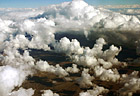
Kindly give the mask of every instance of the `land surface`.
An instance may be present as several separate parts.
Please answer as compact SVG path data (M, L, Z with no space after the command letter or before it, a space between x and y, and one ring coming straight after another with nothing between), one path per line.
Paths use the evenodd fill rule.
M35 90L35 94L32 96L41 96L42 93L44 93L40 90L46 90L50 89L51 90L55 93L59 94L61 96L79 96L79 93L93 88L84 89L80 88L80 87L77 82L77 79L81 76L81 72L74 74L69 74L71 75L65 78L61 78L51 73L38 71L32 76L29 76L28 78L22 85L23 88L32 88ZM75 62L70 61L70 59L66 56L64 54L60 54L53 52L46 52L39 50L34 50L29 53L37 60L41 60L40 59L48 61L49 64L54 65L59 64L64 68L68 67L69 66L73 66L71 65ZM119 90L123 85L124 84L110 82L106 82L102 81L97 78L93 81L93 83L99 85L97 86L102 86L110 90L110 92L106 94L103 94L103 96L118 96L117 90ZM124 61L128 61L128 66L124 68L118 68L119 73L122 74L129 74L135 70L136 71L140 71L140 67L140 63L136 62L139 60L137 59L134 63L133 58L128 58ZM140 90L133 95L134 96L140 96ZM140 72L139 73L139 78L140 76Z

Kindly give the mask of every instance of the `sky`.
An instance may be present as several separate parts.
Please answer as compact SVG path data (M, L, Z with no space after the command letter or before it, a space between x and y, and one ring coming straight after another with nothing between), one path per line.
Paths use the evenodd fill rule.
M38 7L45 6L53 4L58 4L64 2L71 1L73 0L0 0L0 8L34 8ZM88 4L93 5L127 5L136 4L140 4L140 0L85 0Z

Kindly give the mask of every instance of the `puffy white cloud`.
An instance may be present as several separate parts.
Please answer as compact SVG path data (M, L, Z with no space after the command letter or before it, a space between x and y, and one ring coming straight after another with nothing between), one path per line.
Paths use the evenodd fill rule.
M50 72L55 74L60 77L64 77L69 75L69 73L80 73L82 68L85 70L82 71L81 76L78 81L81 87L93 87L93 82L94 78L99 78L100 80L110 82L108 81L116 82L121 80L124 85L118 92L125 94L130 92L130 96L134 91L139 89L139 78L132 76L132 78L127 78L130 76L124 75L120 75L116 69L111 67L122 66L122 62L118 61L116 57L122 49L112 45L107 49L104 50L103 46L106 44L105 40L110 43L114 43L118 45L121 45L129 47L129 45L133 46L136 44L137 49L137 53L139 53L139 37L140 33L139 31L140 27L140 23L139 19L134 16L123 15L119 13L114 12L101 8L96 8L87 4L87 3L82 0L74 0L71 2L66 2L61 4L55 5L51 5L47 7L38 9L7 9L10 11L4 11L5 14L1 13L0 20L0 51L4 51L0 56L0 58L2 65L0 68L0 78L1 76L0 85L0 93L2 93L2 96L5 96L9 94L14 95L18 95L22 92L26 95L33 95L33 90L26 90L21 88L17 91L11 92L17 86L19 87L23 82L27 76L32 75L36 69L42 71ZM55 66L49 65L48 61L35 61L26 49L31 48L37 49L50 50L50 45L54 47L54 51L58 53L63 53L70 57L70 59L76 64L83 66L78 70L77 65L73 65L70 67L64 69L58 64ZM95 39L99 38L94 45L93 48L80 46L80 43L85 41L80 42L76 39L70 40L66 37L60 39L59 41L55 40L55 35L60 34L71 34L78 37L85 35L85 37L92 43ZM95 96L101 94L105 91L106 94L107 90L105 88L96 86L93 90L89 90L85 92L80 93L80 96ZM58 95L47 89L42 96L46 95L53 96L58 96ZM18 50L20 47L25 51L21 55ZM133 86L135 90L129 90L129 85ZM125 89L130 91L121 92ZM31 36L29 38L26 34ZM5 9L0 9L0 10L7 10ZM87 69L83 68L86 67ZM24 13L27 12L27 14Z
M72 67L67 67L65 70L70 73L77 73L81 70L78 69L76 64L72 64Z
M110 46L110 48L104 51L101 49L103 49L103 45L106 44L105 40L102 38L98 38L100 39L96 40L96 43L92 49L88 48L90 47L82 48L77 40L76 42L78 42L77 45L78 46L77 48L73 43L74 40L71 41L71 42L65 37L61 39L57 46L58 47L55 47L56 52L62 52L69 56L70 56L73 61L74 62L85 67L85 66L93 69L94 72L96 77L99 77L101 80L106 81L110 81L115 82L120 79L120 76L117 70L115 69L111 69L113 65L118 66L122 66L122 65L115 56L117 56L121 50L121 47L120 49L114 46L115 45ZM94 79L92 77L92 80L89 73L88 75L88 71L84 71L83 70L82 75L80 82L80 86L86 87L86 84L92 86L92 84L90 81L91 81ZM74 47L70 47L72 46L76 47L74 49L75 49L74 51L69 48L73 48ZM82 49L81 53L77 52L80 50L78 49ZM85 82L87 81L90 83L89 84ZM88 77L87 77L83 74L86 74ZM89 77L89 79L88 78Z
M42 19L38 19L34 21L32 20L28 20L22 21L24 22L16 26L20 27L19 28L19 31L23 33L27 32L27 34L32 35L32 38L28 46L30 47L28 48L34 48L39 49L50 50L50 47L49 49L48 44L53 43L55 41L54 36L54 29L50 27L53 26L54 26L54 22L52 20L48 20L41 18Z
M117 70L118 69L107 69L109 70L102 68L104 67L96 66L94 69L95 76L100 78L100 80L105 81L110 81L115 82L120 79L120 75Z
M118 72L116 71L118 70L113 70L113 72L110 68L109 70L102 71L104 72L99 76L100 80L106 81L110 81L115 82L120 79L120 76Z
M104 93L108 93L109 90L104 88L104 87L95 86L93 89L94 90L87 90L86 92L82 92L78 95L81 96L98 96L103 94Z
M133 72L129 75L123 75L122 80L121 82L124 83L124 86L120 89L118 91L120 95L124 96L129 95L129 96L133 96L133 93L135 93L140 90L140 78L138 78L138 71L135 71Z
M26 49L26 51L24 51L23 55L21 55L14 45L7 44L6 48L4 49L4 53L2 53L6 55L2 58L1 62L3 66L1 67L0 68L0 79L1 77L0 84L0 90L1 96L8 96L10 95L7 94L12 94L9 96L15 96L15 95L18 96L20 93L21 92L25 94L25 96L29 96L33 95L34 91L32 90L27 90L27 92L23 89L20 90L16 92L12 92L12 89L13 91L15 87L20 87L24 81L27 77L28 76L33 74L34 72L34 64L35 60L30 56L29 57L29 53Z
M60 96L58 94L54 93L50 90L42 90L44 93L40 96Z
M66 2L61 4L55 5L51 5L47 7L38 9L7 9L11 12L3 11L8 13L2 14L5 16L8 14L13 14L12 16L10 15L8 17L14 17L14 14L16 15L19 11L20 16L16 18L14 25L13 24L10 28L11 24L6 28L2 27L0 30L9 30L8 32L13 32L11 33L17 32L20 34L22 34L26 32L31 35L33 35L32 44L29 45L32 49L33 47L37 48L41 46L41 48L47 50L49 49L47 45L55 41L54 38L54 33L61 32L72 34L82 34L92 40L101 37L99 36L103 37L109 41L114 42L120 44L129 43L130 41L133 43L131 44L135 45L134 43L138 38L139 32L131 32L134 31L138 31L140 28L140 22L136 17L132 16L128 16L113 12L110 11L102 8L96 8L93 6L88 5L87 3L82 0L74 0L71 2ZM120 39L116 42L112 37L111 39L110 34ZM132 39L126 34L130 34L135 38L132 42ZM5 36L1 36L5 39L0 40L2 42L7 38L6 34ZM27 13L26 16L23 15L25 12L29 12L29 14ZM14 32L10 30L16 30ZM113 32L109 32L107 31L115 31ZM10 22L9 21L6 21L6 22ZM7 10L6 9L2 9L5 10ZM10 21L11 22L13 22L14 21ZM29 18L32 17L31 19ZM7 18L2 18L5 19ZM10 19L13 20L12 18ZM129 31L128 33L126 32Z
M23 67L31 68L34 64L35 60L34 61L33 57L29 56L29 52L26 50L23 54L23 55L20 54L18 50L14 48L8 47L8 48L4 50L4 54L6 55L2 61L3 65L19 66L21 66L23 65Z
M115 58L121 50L121 48L119 49L113 45L107 50L103 51L102 52L103 46L105 43L104 39L103 38L99 38L96 42L96 43L92 49L91 49L87 47L84 49L83 54L78 54L80 55L76 54L71 56L71 57L73 60L75 62L81 65L85 66L89 66L93 67L99 65L99 64L103 65L104 68L110 68L114 65L119 65L119 62L117 58Z
M21 48L26 49L28 47L29 41L24 35L18 35L15 37L14 38L11 34L10 37L10 41L7 41L5 44L5 46L9 46L17 48L15 49ZM22 43L21 44L21 42L22 42Z
M51 72L53 71L50 71L51 70L53 69L49 67L52 67L48 64L49 63L45 61L41 61L41 60L36 63L36 68L41 71L45 71L48 70Z
M138 30L140 28L139 25L140 25L139 20L133 20L133 22L131 22L134 17L130 16L127 16L117 13L109 11L104 9L98 8L96 8L87 4L84 1L80 0L76 1L78 0L70 2L63 3L59 5L54 5L47 7L44 13L44 14L37 16L40 18L44 18L44 17L49 19L50 20L54 20L55 24L56 22L56 26L57 30L55 31L69 32L69 30L76 31L77 33L77 30L81 32L78 32L78 34L84 34L85 29L89 31L89 30L93 28L94 31L90 32L87 33L89 34L93 34L95 30L96 32L97 30L96 35L100 32L97 31L101 28L107 29L112 29L120 31L120 30L124 31L128 30ZM123 25L128 25L126 26L121 26ZM125 35L125 34L120 33L120 34ZM135 29L134 29L134 25L135 26ZM98 30L95 29L98 28ZM75 33L74 31L73 35ZM105 35L108 33L104 34ZM129 17L129 19L127 18ZM63 27L64 26L66 27ZM117 33L116 34L117 36Z
M22 71L16 68L12 67L8 65L6 66L0 67L0 79L1 77L0 82L0 92L1 96L8 96L8 94L15 88L13 87L20 86L21 86L22 82L25 80L27 75L25 75L27 74L23 72L25 71Z
M56 66L50 65L49 66L48 62L40 60L40 62L39 60L36 64L36 69L41 70L39 71L44 71L56 74L57 75L60 77L64 77L68 75L69 75L65 69L63 69L58 63Z
M93 86L92 80L93 82L94 79L95 78L88 73L89 71L89 69L84 69L82 72L82 74L80 78L78 80L78 84L79 84L81 88L87 88Z
M140 90L140 79L136 78L133 78L128 81L130 82L125 83L124 87L119 90L119 93L123 96L127 96L125 95L132 96L133 96L133 93L135 93Z
M25 89L21 87L19 90L15 91L14 91L7 96L33 96L34 92L35 91L31 88L29 89Z
M69 75L65 70L66 69L64 69L59 65L57 63L55 71L56 76L57 75L59 75L59 77L63 77Z
M1 52L4 48L4 41L8 38L9 34L13 33L16 29L9 28L11 27L9 26L13 26L14 22L10 20L2 20L0 17L0 43L1 47L0 45L0 50Z
M76 39L72 39L71 43L70 40L67 38L65 37L61 39L60 42L55 44L54 47L57 53L58 52L69 54L76 53L74 54L79 54L83 53L83 48L81 48L80 44Z
M0 28L0 32L5 33L12 33L13 29L9 27L11 26L15 23L14 22L10 20L2 20L0 17L0 26L1 24Z

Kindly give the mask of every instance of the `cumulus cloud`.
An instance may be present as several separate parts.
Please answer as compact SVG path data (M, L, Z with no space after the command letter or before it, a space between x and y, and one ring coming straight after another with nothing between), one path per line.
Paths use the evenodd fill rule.
M49 49L48 44L53 43L55 41L54 36L54 29L50 27L53 26L54 26L54 22L50 20L46 20L45 18L43 19L39 19L36 21L35 22L31 20L26 20L21 24L17 25L20 26L19 29L20 27L19 31L23 33L27 32L29 35L32 35L32 38L29 44L29 47L32 48L40 49L49 50L50 48Z
M67 67L65 70L70 73L77 73L81 70L78 69L76 64L72 64L72 67Z
M100 78L100 80L105 81L110 81L115 82L120 79L120 75L117 70L118 69L107 69L109 70L102 68L104 67L96 66L94 69L95 76Z
M123 96L130 95L128 96L133 96L133 93L135 93L140 90L140 78L138 76L138 71L135 71L133 72L129 75L123 75L122 80L121 82L124 83L124 86L120 89L118 91L119 94Z
M34 92L35 91L31 88L29 89L25 89L21 87L19 90L15 91L14 91L7 96L33 96Z
M44 93L40 96L60 96L58 94L54 93L50 90L42 90Z
M125 83L124 87L119 90L119 93L123 96L127 96L125 95L132 96L133 96L133 93L135 93L140 90L140 82L139 84L140 80L140 79L136 78L132 78L134 79L130 79L127 83Z
M1 65L0 70L0 92L2 96L6 96L10 94L10 96L17 95L17 96L21 93L25 95L30 96L34 93L33 89L25 89L21 88L17 91L13 91L15 87L20 87L21 85L28 76L34 74L34 70L38 70L53 73L61 77L69 76L69 73L80 73L82 68L83 70L81 76L77 81L80 86L85 88L94 87L93 80L97 78L103 81L111 82L116 82L120 80L124 85L118 92L121 94L131 95L137 91L134 90L139 90L139 78L134 76L133 75L135 72L130 76L125 75L127 74L120 75L117 69L112 67L120 66L124 66L126 64L119 61L116 57L122 49L121 47L119 48L113 45L106 49L103 48L107 40L107 42L128 47L132 47L135 46L138 54L140 53L139 48L140 50L140 41L139 37L140 33L140 22L138 18L134 16L123 15L119 13L114 12L101 8L97 8L88 4L82 0L73 0L70 2L66 2L61 4L55 5L51 5L47 7L38 9L7 9L9 12L4 9L0 9L0 10L4 10L5 14L1 13L0 20L0 50L3 54L0 54ZM55 66L51 65L46 61L36 61L29 53L28 48L35 49L42 49L46 51L50 50L59 53L63 53L69 57L75 64L70 67L64 68L57 64ZM92 90L88 90L85 92L80 93L80 96L96 96L108 91L108 90L102 87L95 86ZM88 46L82 46L81 42L78 41L77 38L84 35L93 45L92 49ZM61 34L72 34L78 36L73 39L70 37L65 37L59 39L61 40L56 40L56 34ZM54 93L50 90L45 90L43 96L60 96ZM23 51L23 55L17 50L22 49ZM133 86L133 90L129 89L130 86ZM82 65L80 69L76 65ZM92 42L97 38L95 44ZM122 90L127 90L123 92ZM27 14L24 13L27 12Z
M78 54L83 53L83 48L81 48L80 43L75 39L74 38L71 42L68 38L65 37L61 39L60 42L56 43L54 46L54 47L56 51L57 52L69 54L75 53Z
M15 48L18 48L14 45L9 44L11 43L7 43L6 48L4 50L3 54L5 54L2 59L1 62L3 66L0 67L0 78L1 76L0 85L0 92L2 96L9 96L8 94L12 94L10 96L13 96L14 94L17 96L18 96L19 92L21 92L28 96L29 96L33 95L34 91L32 90L28 90L27 92L23 89L20 90L16 92L12 92L12 89L13 91L15 87L20 87L24 81L27 77L28 76L33 74L34 73L34 69L33 68L35 60L30 56L29 57L29 53L26 49L26 51L24 51L23 55L19 53L19 51Z
M65 37L61 39L59 43L56 43L59 45L54 49L59 51L56 52L62 52L68 55L73 61L74 62L85 67L87 67L92 68L94 73L95 73L95 76L100 78L100 80L105 81L110 81L115 82L120 79L120 75L117 70L118 69L112 69L113 66L125 66L125 62L124 64L118 61L118 59L116 57L119 53L121 51L121 47L120 49L114 46L115 45L110 46L110 48L103 51L103 47L106 43L104 39L102 38L98 38L100 39L96 40L96 45L95 43L92 49L88 48L90 47L84 47L86 48L81 47L79 43L78 43L74 45L73 42L74 40L71 41L71 42ZM91 77L89 73L88 75L88 71L84 70L82 73L82 76L80 80L80 86L84 87L88 86L92 86L92 82L91 81L93 80L92 75ZM70 46L72 46L76 47L74 51L68 48L74 48ZM79 49L83 49L82 50L79 54ZM88 83L85 82L88 81ZM78 46L75 46L76 45ZM85 74L87 75L84 75Z
M80 31L78 34L84 34L85 29L89 31L90 30L94 30L87 33L90 34L95 34L91 36L93 37L91 38L98 36L98 34L100 34L99 30L102 29L104 29L100 31L110 31L116 30L117 32L111 32L118 37L118 38L123 36L127 38L128 37L125 33L128 31L138 31L140 27L140 23L138 19L134 16L128 16L113 12L100 8L96 8L87 4L83 1L81 0L76 1L78 0L70 2L61 4L62 5L51 6L47 7L46 12L43 13L45 14L39 15L39 19L40 17L44 17L50 19L54 18L52 19L55 21L56 25L58 31L66 32L66 29L68 33L70 31L68 30L75 31L73 34L77 32L77 30ZM107 36L111 33L106 32L105 34L101 33L106 36ZM135 33L131 33L136 36ZM119 38L122 39L123 41L123 38ZM96 34L93 33L97 32L96 33ZM79 7L80 4L80 9ZM118 34L118 33L119 31L119 35ZM64 26L66 27L63 27Z
M78 80L78 84L79 84L81 88L87 88L93 86L92 80L93 82L94 77L92 76L88 73L89 71L89 69L84 69L82 72L82 74L80 78Z
M41 60L37 62L35 67L37 67L35 68L41 71L44 71L56 74L57 75L60 77L64 77L68 75L69 75L67 71L64 69L58 64L55 65L57 66L49 65L48 62L44 61L41 61Z
M32 40L30 46L32 49L35 45L37 49L40 45L42 49L49 50L48 46L49 44L54 42L55 40L55 34L61 32L72 34L81 34L85 35L91 40L103 37L109 41L112 42L120 44L129 43L129 41L133 40L131 45L135 45L134 43L138 38L139 32L131 32L134 31L139 31L140 25L140 21L134 16L128 16L113 12L110 11L102 8L97 8L93 6L88 5L87 3L82 0L74 0L71 2L66 2L61 4L55 5L51 5L47 7L43 8L35 9L19 9L19 11L16 9L12 9L14 10L9 12L15 14L16 14L15 11L20 12L21 16L16 18L20 20L16 20L10 19L10 22L14 21L14 25L13 23L9 25L9 23L6 23L7 25L4 24L5 27L7 26L7 28L1 27L0 30L2 29L6 31L6 33L7 33L12 32L13 34L18 33L23 34L26 32L31 35L32 35ZM111 36L110 38L110 35L119 38L117 43ZM26 11L30 13L30 11L32 15L23 16L25 15L23 15ZM2 40L0 40L2 42L8 38L5 34ZM131 34L132 38L127 38L131 35L128 34ZM4 16L8 14L10 13L5 13ZM15 17L13 16L7 16L10 17ZM4 20L0 21L2 22L6 20ZM5 21L7 22L9 22L9 21ZM7 18L2 18L5 19Z
M15 23L13 21L9 20L2 20L0 17L0 46L1 44L0 50L1 52L4 48L4 41L8 38L9 34L10 34L15 31L13 30L15 29L10 28L10 26L11 26Z
M25 71L22 71L16 68L12 67L8 65L6 66L0 67L0 79L1 77L0 84L0 92L1 96L8 96L8 94L15 88L13 87L20 86L21 86L22 82L25 80L27 75L23 72Z
M93 67L99 64L102 64L105 68L109 68L113 66L113 64L119 64L119 62L115 56L117 56L121 50L121 48L119 49L113 45L108 50L102 51L103 47L103 45L105 45L106 44L104 39L103 38L99 38L96 42L96 43L92 49L88 48L90 47L84 47L86 48L81 47L79 42L77 40L73 39L72 39L71 43L70 40L67 38L65 37L61 39L60 42L56 43L55 48L56 52L64 53L68 55L72 54L70 55L72 56L70 56L72 60L80 65L87 66L93 66Z
M103 94L104 93L108 93L109 90L104 88L104 87L95 86L93 89L94 90L87 90L87 92L82 92L78 95L81 96L98 96Z

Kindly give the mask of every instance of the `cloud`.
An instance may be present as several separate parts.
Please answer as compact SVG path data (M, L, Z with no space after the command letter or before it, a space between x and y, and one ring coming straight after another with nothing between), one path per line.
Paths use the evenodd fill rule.
M109 91L103 87L96 86L93 82L97 78L103 81L110 82L110 81L115 83L124 84L124 87L120 88L118 92L121 94L126 94L130 92L130 95L135 92L135 90L139 90L139 77L133 76L135 72L132 73L132 77L125 74L120 74L116 67L124 67L128 64L119 61L116 57L124 47L118 47L114 46L117 45L121 45L127 48L135 48L139 54L140 43L139 45L140 39L139 40L140 30L140 22L138 18L134 16L124 15L109 10L88 5L87 3L82 0L73 0L73 1L60 4L56 5L51 5L47 7L43 8L33 9L0 9L4 12L1 13L0 20L0 58L2 66L0 68L0 92L2 96L6 96L9 94L14 95L18 95L22 93L28 96L33 95L34 91L33 89L25 89L21 88L17 91L13 91L15 87L20 87L23 82L29 75L33 75L35 71L43 71L52 73L62 78L68 77L70 74L68 73L77 73L82 75L76 82L82 87L86 88L93 87L93 90L88 90L85 92L80 93L80 96L86 96L84 95L95 96ZM50 64L46 61L41 60L37 61L31 56L30 56L29 48L34 49L42 49L46 51L52 51L58 53L63 53L71 59L74 64L70 67L64 68L58 64L54 66ZM50 90L46 90L42 96L46 95L59 96ZM85 39L87 39L93 47L86 46L82 46L82 42L86 42ZM61 33L62 38L56 40L56 34L60 35ZM110 47L105 49L104 46L108 41ZM129 89L130 85L134 87L134 90ZM23 50L22 55L19 51L19 48ZM85 38L81 40L81 41L77 38ZM65 36L66 33L69 36ZM122 90L127 90L123 92ZM73 35L74 37L70 37ZM116 45L111 44L113 43ZM27 14L24 13L27 12Z
M80 43L74 44L73 43L74 40L71 41L71 42L65 37L61 39L59 43L56 44L59 46L55 47L55 50L59 50L56 52L61 52L66 54L71 57L71 58L73 61L74 62L85 67L89 67L92 68L95 74L95 76L100 78L100 80L106 81L110 81L115 82L120 79L120 76L117 70L118 69L110 69L114 66L122 66L121 64L115 56L117 56L121 50L121 48L119 49L113 45L108 49L104 51L102 50L104 45L106 44L105 40L102 38L98 38L100 39L96 40L96 43L92 49L91 49L88 47L84 48L80 47ZM88 74L88 68L87 71L85 70L82 72L82 76L80 80L80 86L86 87L87 86L92 86L92 84L91 82L93 79L92 76L89 75L91 74ZM76 48L70 47L72 46L76 47L75 45L79 46ZM79 49L83 49L82 50L79 54ZM75 49L74 51L72 50L71 49L71 48ZM122 65L125 66L125 65L126 64ZM88 81L88 83L85 82ZM76 42L78 42L77 40ZM84 75L85 74L87 75Z
M9 31L11 35L12 34L23 34L27 33L31 35L32 35L32 40L30 45L29 45L32 49L35 45L36 46L35 48L41 47L38 49L42 49L49 50L49 48L47 45L54 43L55 39L55 34L62 32L64 33L71 34L80 34L84 35L91 41L96 39L102 37L108 41L110 43L115 43L119 45L121 44L122 45L127 46L130 41L132 41L131 45L135 47L135 41L139 40L138 39L139 32L140 26L140 21L134 16L128 16L124 15L101 8L97 8L93 6L88 5L87 3L82 0L75 0L71 2L66 2L61 4L55 5L51 5L47 7L43 8L33 9L9 9L11 14L13 14L14 15L9 15L8 11L3 11L6 13L2 15L4 16L11 17L16 17L14 18L9 18L10 20L11 21L2 20L2 22L4 21L8 23L6 24L10 24L7 22L12 22L12 24L8 25L3 25L7 28L2 27L1 30L7 31L6 32L6 34L1 41L2 42L6 40L9 36ZM117 43L112 37L116 37L119 38ZM21 14L19 17L13 16L17 14ZM22 15L27 11L27 16ZM127 38L130 36L128 34L134 35L130 37L132 38ZM6 18L0 17L3 19L8 19ZM3 9L1 10L5 10L7 9ZM15 13L18 12L20 13Z
M50 90L41 90L45 93L40 96L60 96L58 94L54 93Z
M27 19L31 17L38 16L36 15L41 14L45 11L42 10L39 10L39 7L38 9L32 8L0 8L0 18L4 19L13 20L19 21L22 20L26 18Z
M122 80L121 82L124 83L124 86L120 89L118 91L119 94L123 96L127 95L132 96L133 96L133 93L136 93L140 88L140 78L138 78L138 73L140 72L137 71L132 72L130 75L123 75Z
M88 88L92 86L93 86L92 82L94 79L95 78L88 73L89 71L89 69L83 69L81 77L77 80L77 81L81 88Z
M65 36L64 38L62 38L55 48L55 50L59 50L56 52L63 52L69 56L69 54L73 54L74 55L70 55L71 59L78 64L85 66L89 66L93 67L99 64L102 64L105 68L109 68L113 66L113 64L119 64L119 62L115 56L118 55L118 54L121 50L121 48L119 49L113 45L110 48L110 49L104 51L104 52L102 51L103 47L103 46L105 43L104 39L103 38L99 38L96 42L96 43L92 49L91 49L88 47L82 48L78 42L79 41L75 41L78 43L73 45L73 39L71 42L67 39L66 38ZM73 46L75 47L77 48L73 48ZM68 45L67 43L68 41ZM75 50L72 50L73 49Z
M33 68L35 60L30 56L29 57L29 53L28 51L24 51L23 55L20 54L18 50L17 50L15 45L10 45L10 43L9 43L4 50L3 54L5 54L5 56L2 56L2 61L1 59L2 66L0 68L0 79L1 77L0 84L0 90L1 96L9 96L8 94L12 94L10 96L13 96L14 93L16 96L18 96L19 92L21 92L28 96L29 96L33 95L34 91L32 90L28 90L26 93L25 89L20 89L20 90L16 92L11 92L13 91L15 87L20 87L24 81L27 77L28 76L33 74L34 73L34 69Z
M70 73L77 73L81 70L78 69L76 64L72 64L72 67L67 67L65 70Z
M122 8L140 8L140 5L139 4L135 4L133 5L107 5L101 6L99 7L108 8L115 8L113 9L119 8L117 9Z
M57 75L60 77L64 77L68 75L69 75L65 69L64 69L58 64L55 66L47 64L49 63L45 61L41 61L41 60L37 62L35 67L37 67L35 68L41 71L49 72Z
M8 96L8 95L14 88L15 87L21 86L22 82L25 80L26 76L26 74L22 71L16 68L12 67L8 65L6 66L0 67L0 79L1 77L0 84L0 90L1 96Z
M81 96L95 96L102 95L104 93L108 93L108 89L103 88L103 87L96 86L92 89L94 90L87 90L87 92L82 92L78 95Z
M74 53L78 54L83 53L83 48L81 48L80 43L75 39L74 39L70 42L71 41L67 38L65 37L61 39L60 42L55 44L54 47L57 53L58 52L70 54Z
M34 90L32 88L28 89L25 89L21 87L20 89L9 94L8 96L32 96L34 94Z
M122 9L124 10L119 10L120 13L130 15L134 15L135 16L140 15L140 9Z

